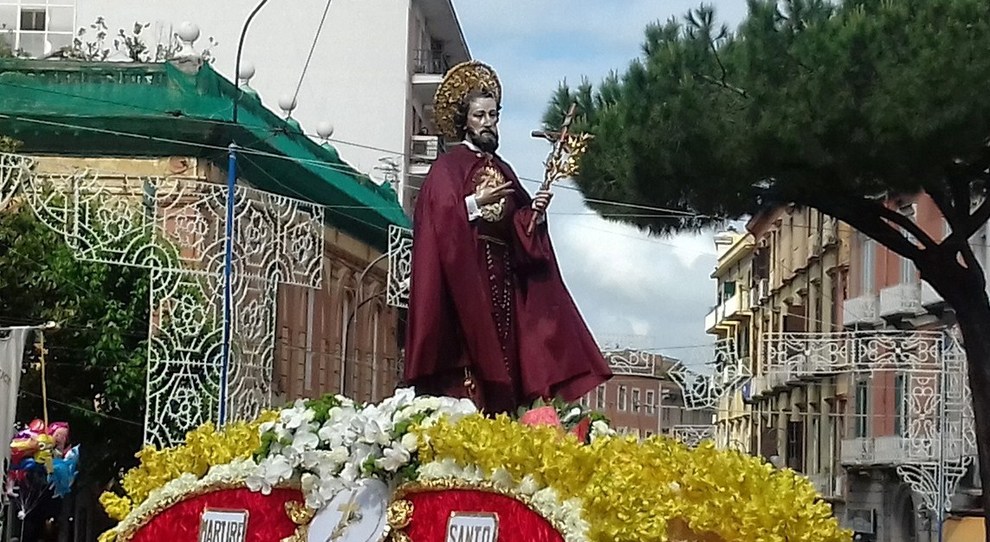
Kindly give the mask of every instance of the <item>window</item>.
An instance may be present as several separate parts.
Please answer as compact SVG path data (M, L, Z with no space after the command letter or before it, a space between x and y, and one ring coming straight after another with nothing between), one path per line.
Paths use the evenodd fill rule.
M734 281L722 283L719 302L721 303L726 301L735 295L736 289L736 284Z
M626 386L619 386L618 395L618 411L626 411L628 408L628 390Z
M633 388L632 393L632 412L640 412L641 406L642 408L641 401L641 392L639 388Z
M900 436L905 436L906 408L906 379L904 374L897 374L894 379L894 434Z
M604 384L597 386L596 392L595 407L600 410L605 409L606 405L606 388Z
M655 402L656 395L654 390L646 390L646 412L652 415L655 411L656 401Z
M649 430L645 430L644 433L644 438L646 438L648 439L654 435L654 432Z
M875 293L876 289L875 273L876 267L876 242L862 234L861 239L861 268L860 295L866 295Z
M867 436L868 396L868 382L864 381L860 381L856 383L855 398L854 435L853 437L862 438Z
M20 30L25 31L42 31L46 30L46 13L45 8L22 8L20 14Z
M47 0L47 5L39 0L34 0L29 4L23 0L0 0L0 41L27 56L40 57L71 45L75 30L75 2L71 0Z
M803 422L789 422L787 424L787 466L792 469L800 472L804 472L804 426Z

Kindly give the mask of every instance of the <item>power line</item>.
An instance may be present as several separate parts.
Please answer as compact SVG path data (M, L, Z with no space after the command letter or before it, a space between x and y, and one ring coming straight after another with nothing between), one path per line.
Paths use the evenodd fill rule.
M0 85L32 91L42 92L147 111L169 116L173 118L181 116L187 120L229 126L233 126L229 121L220 119L209 119L193 117L187 117L176 111L166 111L139 105L120 102L49 89L25 86L7 82L0 82ZM683 209L675 209L609 200L585 198L587 202L592 203L677 214L692 218L707 218L707 216ZM402 156L407 156L406 152L328 137L327 140L340 144ZM300 159L256 151L259 154L271 157L295 161L302 163L314 163L318 166L337 170L352 175L354 171L333 167L321 161ZM211 146L192 142L171 140L166 142L217 149L227 151L226 147ZM538 185L542 184L541 180L525 177L518 177L522 181ZM559 183L555 186L568 190L582 192L579 188ZM248 128L271 129L270 126L238 123ZM125 134L130 136L155 140L153 136L138 134ZM0 117L16 119L29 122L33 119L0 115ZM91 129L85 126L64 125L64 127L79 129ZM307 137L324 139L317 134L304 133ZM272 130L273 136L282 134L282 130ZM324 11L324 20L328 12ZM305 67L302 76L305 77Z
M69 408L77 410L105 418L126 423L143 428L145 424L136 421L102 413L94 409L91 409L57 400L48 397L46 401L65 406ZM19 391L19 395L24 395L42 399L42 396L23 389Z
M292 99L293 103L296 103L296 101L312 59L320 36L325 24L330 6L332 0L327 0L327 2L306 60ZM239 73L234 75L239 78Z

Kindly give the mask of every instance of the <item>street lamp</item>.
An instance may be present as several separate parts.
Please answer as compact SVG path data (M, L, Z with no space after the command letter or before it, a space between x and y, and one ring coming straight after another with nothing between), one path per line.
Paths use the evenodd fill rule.
M243 93L237 82L240 77L242 53L247 31L254 17L269 0L261 0L248 16L240 34L236 55L234 76L235 84L234 100L232 105L231 142L228 148L228 167L225 236L224 277L223 336L221 364L221 373L218 423L221 427L226 423L228 414L227 410L232 333L232 272L233 228L236 180L237 146L234 140L234 130L238 122L239 102Z

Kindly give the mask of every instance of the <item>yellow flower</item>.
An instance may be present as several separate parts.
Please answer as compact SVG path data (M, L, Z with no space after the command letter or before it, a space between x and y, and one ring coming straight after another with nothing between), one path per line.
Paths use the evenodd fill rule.
M136 454L140 464L126 473L120 482L127 497L118 497L110 492L101 497L101 503L112 518L121 520L135 507L141 504L151 492L184 474L189 473L202 478L211 467L250 457L260 446L260 424L277 418L277 412L265 410L257 420L249 422L236 422L227 425L218 432L212 423L206 423L188 433L184 444L174 447L160 450L148 445Z
M110 518L119 521L123 520L130 512L132 508L132 503L129 498L119 496L111 492L104 492L99 496L99 501Z
M596 541L635 541L681 539L739 542L800 541L840 542L849 540L851 534L840 529L827 504L820 502L810 481L790 470L778 471L758 459L740 453L717 450L710 443L691 449L671 439L656 437L641 442L632 437L599 439L587 447L551 428L523 426L504 417L488 419L476 414L453 424L443 420L430 428L414 428L421 435L420 462L451 459L462 465L477 465L489 473L500 467L508 471L517 482L527 475L557 491L562 500L577 498L583 502L583 514L590 527L589 538Z

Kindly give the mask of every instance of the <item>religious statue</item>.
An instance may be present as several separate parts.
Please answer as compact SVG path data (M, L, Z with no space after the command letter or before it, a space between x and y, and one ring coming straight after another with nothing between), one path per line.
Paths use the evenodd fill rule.
M501 105L501 85L493 68L473 60L453 67L446 75L436 93L434 114L439 131L458 142L434 162L422 187L415 209L411 286L406 344L405 379L422 393L472 398L483 411L494 413L511 411L538 398L574 401L611 377L611 372L561 278L547 228L545 212L552 196L546 185L531 198L509 165L496 154L499 141L498 127Z

